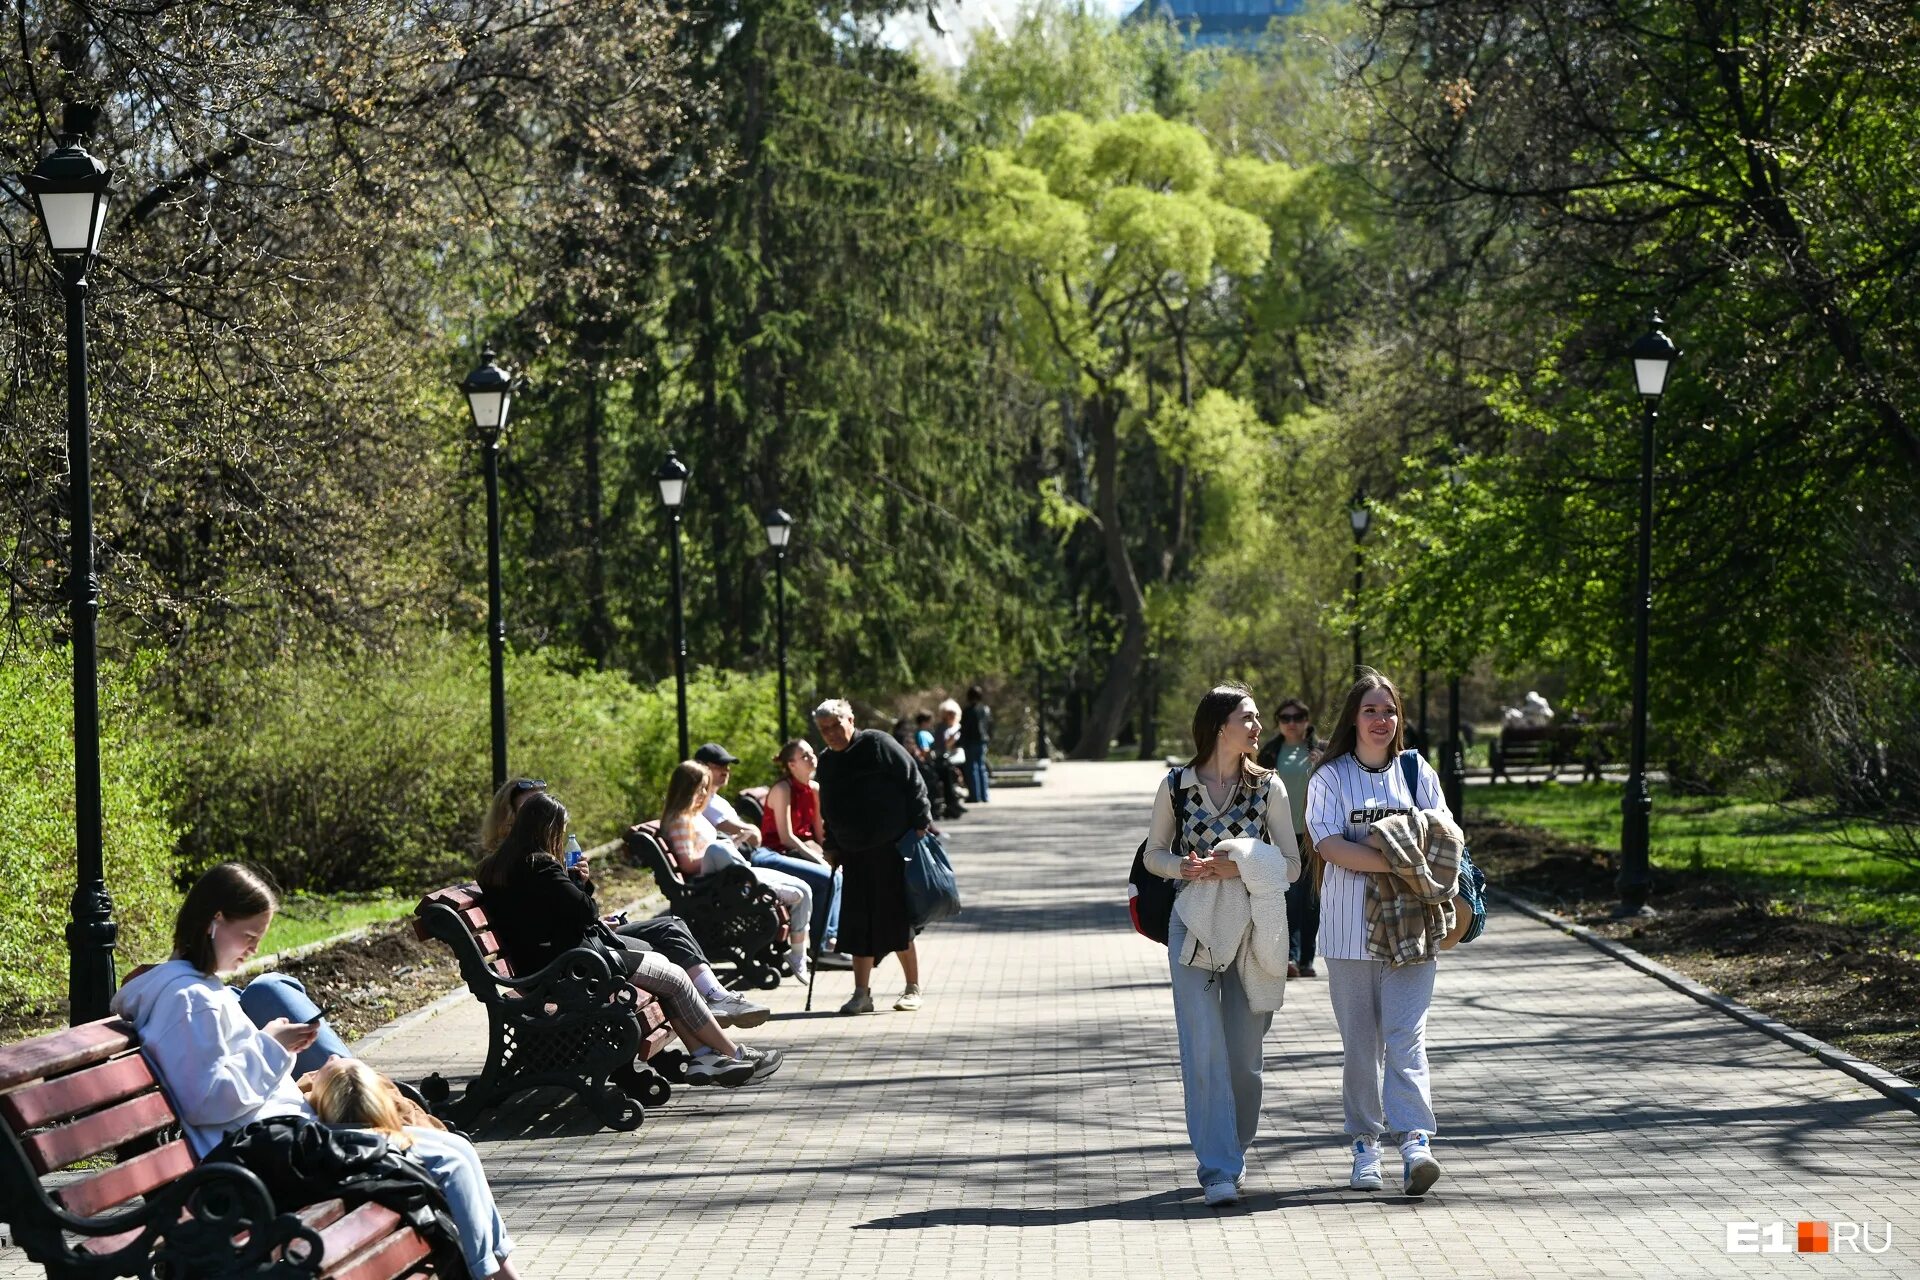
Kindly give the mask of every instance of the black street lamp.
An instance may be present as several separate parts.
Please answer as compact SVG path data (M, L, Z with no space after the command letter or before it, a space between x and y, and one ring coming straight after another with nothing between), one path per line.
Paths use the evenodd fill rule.
M493 789L503 786L507 777L507 729L504 672L505 625L503 616L501 577L501 524L499 494L499 455L513 391L511 376L497 364L495 351L490 344L483 350L482 363L460 384L471 410L475 440L482 451L487 502L491 737Z
M1680 353L1660 327L1663 322L1655 312L1649 329L1628 349L1643 409L1642 426L1637 590L1634 598L1635 642L1629 775L1622 801L1621 855L1617 886L1621 901L1613 913L1620 918L1647 914L1650 887L1649 830L1652 801L1646 778L1647 702L1655 436L1659 405L1672 366Z
M1464 747L1460 709L1460 674L1455 670L1448 674L1448 728L1446 741L1442 748L1439 769L1443 794L1450 811L1458 821L1463 817L1464 791ZM1444 474L1450 488L1455 494L1466 481L1465 471L1456 463L1445 468ZM1457 496L1453 504L1457 510Z
M793 518L782 509L776 508L763 520L769 546L774 551L776 563L776 618L778 673L778 739L782 745L786 740L789 712L787 657L787 632L784 579L784 562L792 531Z
M1358 677L1362 665L1361 626L1358 614L1363 585L1363 561L1361 544L1370 524L1370 512L1362 495L1356 494L1349 512L1354 538L1354 574L1352 592L1352 606L1354 611L1352 637L1354 678Z
M684 501L690 472L670 447L667 457L656 473L662 499L671 519L671 580L674 622L674 646L677 702L679 758L684 761L690 757L686 676L686 654L681 537L681 508Z
M74 1026L106 1017L115 987L114 948L118 933L104 879L96 632L100 589L94 566L86 318L88 275L97 255L107 202L108 170L72 137L66 137L23 181L32 195L66 304L68 387L70 550L69 590L72 627L77 867L66 935L70 957L69 1013Z

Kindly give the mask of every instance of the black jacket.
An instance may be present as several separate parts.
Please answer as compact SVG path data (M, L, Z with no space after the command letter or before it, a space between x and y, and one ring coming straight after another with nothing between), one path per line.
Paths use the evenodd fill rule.
M469 1277L457 1230L437 1181L421 1164L391 1147L385 1135L365 1129L335 1128L305 1116L279 1116L252 1122L227 1136L201 1163L241 1164L261 1179L278 1210L283 1213L339 1197L351 1208L372 1200L397 1213L429 1243L438 1277Z
M542 855L514 866L503 889L483 889L484 904L493 930L517 971L523 976L535 973L563 953L598 937L598 913L592 893L580 886L557 861Z
M825 828L825 844L836 851L874 848L894 844L905 832L930 826L932 815L926 785L913 759L891 735L872 729L856 733L845 751L823 751L816 776L821 792L821 814Z

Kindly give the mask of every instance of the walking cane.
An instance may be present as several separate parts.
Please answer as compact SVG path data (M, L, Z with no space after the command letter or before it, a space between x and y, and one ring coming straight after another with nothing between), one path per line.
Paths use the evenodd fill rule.
M810 966L806 998L804 1012L810 1012L813 996L814 985L818 972L818 954L817 949Z

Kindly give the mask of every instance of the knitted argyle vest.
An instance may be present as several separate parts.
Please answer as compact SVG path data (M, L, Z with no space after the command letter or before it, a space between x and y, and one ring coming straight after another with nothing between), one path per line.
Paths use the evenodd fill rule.
M1266 808L1268 792L1265 785L1239 788L1227 806L1216 813L1208 813L1197 795L1190 795L1184 806L1184 822L1181 832L1181 853L1190 851L1207 857L1219 841L1245 836L1267 842ZM1195 791L1205 784L1196 784Z

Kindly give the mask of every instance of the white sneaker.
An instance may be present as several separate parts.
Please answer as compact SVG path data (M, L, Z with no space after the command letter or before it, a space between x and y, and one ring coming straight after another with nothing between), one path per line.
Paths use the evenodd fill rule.
M916 984L908 984L893 1006L896 1011L915 1011L921 1008L923 1002L920 987Z
M1416 1130L1408 1134L1400 1146L1403 1163L1403 1194L1415 1197L1424 1195L1439 1179L1441 1171L1440 1165L1431 1154L1429 1137L1425 1132Z
M795 952L789 955L788 962L792 975L799 983L804 984L809 981L810 974L807 959L804 953Z
M770 1010L765 1006L756 1004L733 992L729 992L722 996L708 1000L709 1009L722 1028L730 1027L753 1028L763 1024L770 1018Z
M1379 1149L1377 1143L1363 1138L1356 1138L1352 1144L1353 1164L1349 1185L1351 1189L1373 1191L1381 1190L1383 1186L1383 1175Z
M1223 1207L1237 1203L1240 1198L1240 1189L1234 1181L1221 1181L1208 1184L1203 1188L1203 1196L1206 1204L1210 1207Z

